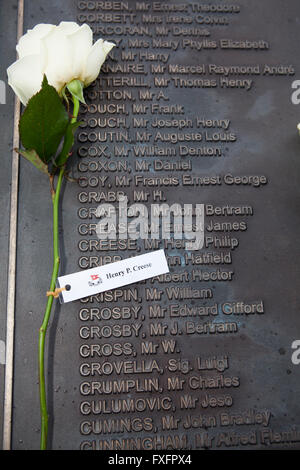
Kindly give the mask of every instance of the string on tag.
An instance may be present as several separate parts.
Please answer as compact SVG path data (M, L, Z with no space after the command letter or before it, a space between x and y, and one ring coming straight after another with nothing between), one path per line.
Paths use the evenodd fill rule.
M66 287L61 287L63 288L57 288L53 291L47 291L47 297L52 296L55 298L58 298L60 293L63 291L67 290Z

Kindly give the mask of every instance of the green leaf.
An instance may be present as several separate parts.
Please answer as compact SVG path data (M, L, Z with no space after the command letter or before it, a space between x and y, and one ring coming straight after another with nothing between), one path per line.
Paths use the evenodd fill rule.
M47 163L56 152L62 138L66 132L68 126L69 120L68 114L55 88L49 85L45 75L41 90L29 100L28 104L20 120L19 128L20 132L20 136L23 146L28 150L35 150L38 155L43 162Z
M15 149L15 151L22 155L24 157L29 161L39 170L48 175L49 175L48 168L48 167L39 157L35 150L23 150Z
M55 166L60 167L65 164L69 156L70 151L74 143L74 134L76 130L82 123L83 122L74 122L72 123L70 122L67 128L65 135L63 146L61 152L55 161Z

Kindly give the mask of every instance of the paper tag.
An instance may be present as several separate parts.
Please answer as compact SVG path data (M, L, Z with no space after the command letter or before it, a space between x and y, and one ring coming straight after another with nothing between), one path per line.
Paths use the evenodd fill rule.
M148 253L94 268L64 276L58 277L58 287L67 287L67 290L62 291L61 295L64 303L69 302L105 291L114 289L126 285L130 284L169 272L167 261L165 255L164 250L159 250L154 252Z

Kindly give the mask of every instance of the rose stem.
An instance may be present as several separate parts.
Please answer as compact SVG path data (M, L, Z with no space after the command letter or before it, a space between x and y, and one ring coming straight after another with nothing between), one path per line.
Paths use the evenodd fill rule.
M47 446L48 424L48 419L46 395L44 362L45 344L45 338L51 312L53 301L53 297L51 294L48 299L42 325L41 326L39 332L39 390L40 400L41 422L41 433L40 450L46 450ZM58 274L60 261L59 252L59 225L58 216L59 200L62 181L65 169L65 166L60 168L56 189L56 190L53 189L53 182L50 177L53 211L53 265L52 276L50 286L50 291L54 291L56 286L56 281ZM73 114L72 123L76 121L79 109L79 101L75 98L73 98L74 107Z

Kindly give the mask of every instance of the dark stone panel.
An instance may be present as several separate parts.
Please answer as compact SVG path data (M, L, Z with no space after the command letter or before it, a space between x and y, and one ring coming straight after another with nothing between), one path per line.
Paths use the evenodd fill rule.
M152 40L168 40L156 30L161 20L171 29L177 25L165 22L173 15L196 18L202 12L190 10L205 4L173 0L163 5L187 5L187 13L153 11L153 2L147 2L150 11L134 12L135 1L122 2L132 10L117 11L120 2L113 3L115 10L107 9L107 2L98 2L98 10L92 9L97 2L25 2L25 30L41 22L57 23L62 20L80 20L80 14L86 14L91 26L104 28L106 40L122 40L109 59L100 79L86 91L87 105L125 104L126 113L81 112L82 120L124 117L127 126L116 130L128 134L128 141L110 142L84 142L84 132L105 132L106 127L83 127L79 130L70 171L73 177L109 176L104 191L125 191L132 205L136 189L150 192L149 205L154 189L163 190L167 203L214 205L220 207L252 206L253 215L222 216L206 214L205 223L247 223L247 230L209 231L207 226L206 235L217 237L222 246L204 250L231 254L232 264L192 265L189 257L202 255L201 249L194 253L175 247L166 248L172 274L187 275L187 280L177 283L148 282L136 286L139 300L122 298L113 302L107 299L92 303L77 302L55 307L48 335L48 390L50 421L50 446L54 449L78 449L84 440L97 447L118 440L124 448L130 449L130 439L140 440L142 449L170 436L170 447L199 448L206 447L244 449L299 449L298 366L291 361L291 343L298 338L299 325L297 284L299 280L299 139L296 128L299 118L299 107L291 102L292 84L299 74L298 46L299 42L299 6L297 1L284 2L279 0L239 2L241 11L235 14L206 12L207 22L226 17L225 24L199 23L191 25L210 32L206 37L192 31L177 37L169 31L169 39L179 42L177 48L153 46ZM13 425L13 449L33 449L39 446L39 416L37 374L37 341L49 282L52 256L50 192L47 179L42 177L26 162L22 161L20 177L14 402ZM80 191L102 192L101 186L82 188L76 183L64 182L61 211L61 275L78 271L78 256L133 255L135 251L79 251L78 245L81 239L96 239L95 235L84 237L78 233L79 223L96 223L95 218L85 220L78 217L78 207L95 208L100 201L80 204L78 197ZM78 353L81 345L126 342L126 337L84 339L79 336L80 326L111 327L120 324L141 325L139 336L127 339L134 346L132 355L85 358ZM268 183L259 187L248 185L204 185L200 186L178 185L147 186L147 182L137 187L117 185L115 176L172 177L181 179L184 174L201 177L226 175L267 176ZM80 395L80 383L93 381L108 385L110 381L143 379L156 378L161 386L158 391L129 390L125 393ZM118 364L136 360L139 368L142 361L157 361L162 371L81 376L79 370L81 363ZM142 306L137 318L117 320L82 321L79 317L80 308L112 308ZM131 417L148 419L142 431L89 432L87 423L80 435L80 424L84 422L127 419ZM107 145L106 154L79 158L83 165L90 161L100 164L127 161L129 170L94 172L92 166L87 172L78 170L78 151L84 147L98 147ZM267 50L209 48L208 41L219 41L225 38L234 40L262 40L271 45ZM207 317L170 317L170 305L192 308L218 305L218 314ZM220 310L225 302L260 303L264 305L264 314L232 315ZM211 289L212 299L167 299L169 287ZM175 111L158 114L150 108L152 104L175 105L184 110L183 118L193 122L182 129L162 122L158 128L153 125L157 121L180 119ZM203 334L187 331L186 321L199 325L235 324L236 332ZM193 270L210 272L219 269L234 272L231 281L193 281ZM143 400L156 400L153 411L107 412L124 399L143 406ZM184 156L179 153L180 145L197 148L207 146L222 149L221 157ZM164 134L201 133L203 141L163 142L153 140L158 131ZM228 76L209 70L209 65L260 67L260 74L232 73ZM151 72L152 61L139 55L144 52L169 54L164 73ZM197 358L225 358L229 358L223 370L198 370ZM148 148L154 144L162 149L176 149L176 155L136 157L137 146ZM192 170L155 170L154 159L166 162L191 162ZM203 65L207 74L170 72L169 64ZM146 74L115 72L111 69L117 64L144 64ZM93 400L102 404L102 414L80 414L80 402ZM138 31L121 34L122 20L104 15L136 12L132 25L128 16L125 23ZM294 74L267 75L261 72L266 66L294 66ZM225 413L233 415L248 413L251 424L225 425ZM227 129L197 126L197 119L230 120ZM149 27L150 34L138 35L142 14L150 14L157 19ZM238 136L235 142L208 143L212 132ZM252 80L249 91L226 84L224 80ZM142 354L141 344L147 340L159 345L156 354ZM147 290L155 287L163 291L161 302L146 299ZM164 317L151 319L149 305L160 305L166 312ZM155 408L160 399L171 396L173 406L163 412ZM162 340L177 340L175 353L163 353ZM172 415L179 419L179 424L163 428L162 417ZM168 377L181 379L183 386L175 391L168 389ZM131 93L136 101L116 95L108 100L108 90ZM216 80L217 86L201 87L194 81L203 79ZM154 86L154 77L171 79L167 87ZM129 150L128 157L117 156L115 148L118 144ZM165 324L167 333L154 334L153 324ZM152 134L148 143L137 139L138 131ZM150 162L149 171L136 167L136 161ZM153 98L142 100L140 90L154 92ZM134 112L134 104L146 104L145 113ZM292 441L283 441L284 432L295 430ZM144 128L134 124L134 118L148 120ZM139 239L136 254L147 251L145 245ZM196 399L195 406L182 404L187 396ZM130 51L136 54L135 59L125 60L121 55ZM113 82L116 77L128 78L128 84ZM209 5L232 5L228 2L211 1ZM227 244L238 239L238 246L232 250ZM138 87L139 80L146 80L151 86ZM152 63L164 65L162 55ZM181 261L181 265L171 264L176 255ZM160 90L168 99L157 100ZM141 45L131 43L135 38L144 41ZM96 14L101 14L99 21L93 22ZM195 420L193 427L188 426L189 419ZM206 406L207 394L213 400ZM95 98L93 92L99 90L100 97ZM210 387L209 380L220 383ZM227 376L227 385L219 385ZM187 39L193 40L194 44L183 43ZM192 26L187 23L179 26L187 28ZM259 422L264 415L267 422Z

